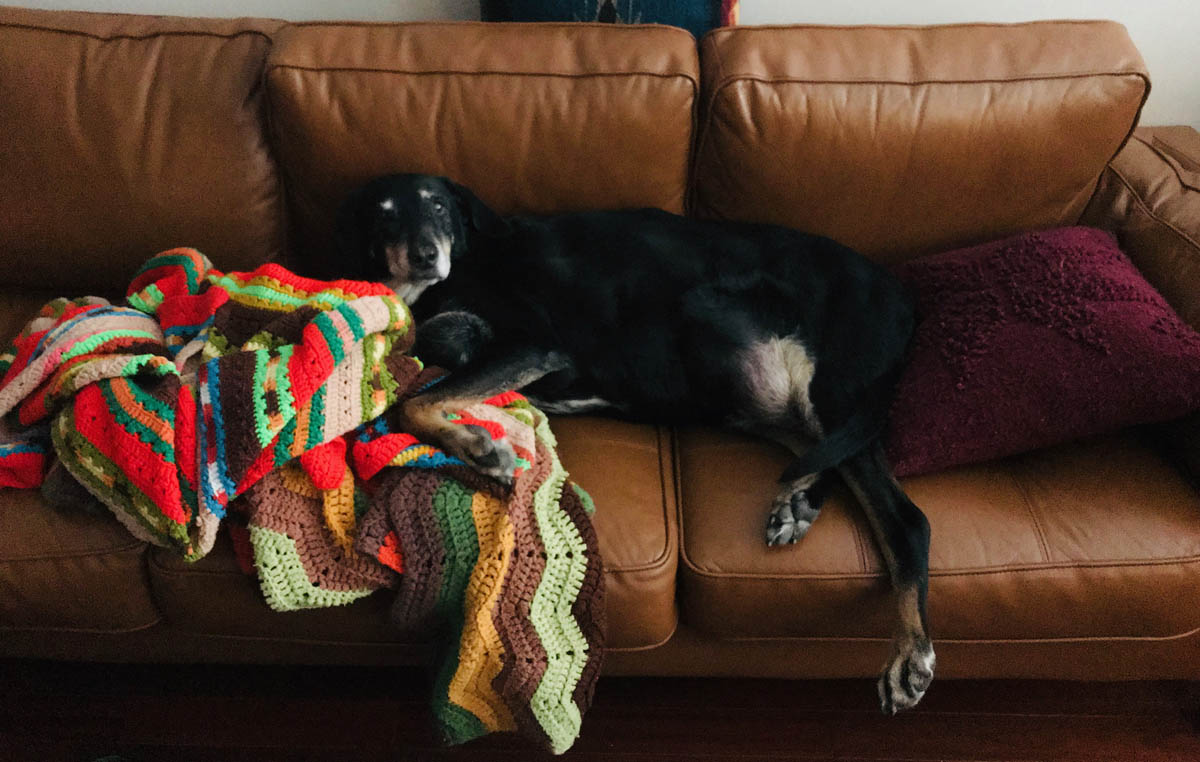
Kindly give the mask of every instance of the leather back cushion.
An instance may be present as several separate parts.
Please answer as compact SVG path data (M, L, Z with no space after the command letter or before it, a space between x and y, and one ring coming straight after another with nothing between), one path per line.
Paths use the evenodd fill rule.
M694 211L702 216L774 222L828 235L881 260L894 261L1025 230L1075 223L1092 195L1100 173L1130 134L1149 87L1144 65L1123 27L1112 22L1041 22L1011 25L984 24L931 27L772 27L718 30L705 37L701 51L704 92L695 174Z
M287 178L295 264L316 275L332 275L335 263L330 238L334 210L348 191L370 178L395 171L445 175L472 188L486 202L501 211L553 212L573 209L651 206L683 211L699 64L692 36L676 28L644 26L452 23L398 24L317 24L290 25L277 36L267 73L273 135Z
M280 251L283 234L280 182L265 141L260 77L276 21L214 20L37 11L0 7L0 211L0 283L61 289L75 295L82 289L121 290L141 261L161 250L182 245L198 247L224 268L253 266Z

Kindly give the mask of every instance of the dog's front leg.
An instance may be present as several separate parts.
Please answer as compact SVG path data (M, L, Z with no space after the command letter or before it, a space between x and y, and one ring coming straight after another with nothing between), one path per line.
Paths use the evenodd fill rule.
M485 357L469 364L426 391L405 401L401 407L402 424L407 431L423 441L436 445L481 473L509 486L512 482L516 459L511 446L505 439L493 440L488 432L480 426L456 424L448 419L449 414L502 392L520 388L550 373L563 370L570 366L569 359L561 352L526 347L505 351L489 351Z

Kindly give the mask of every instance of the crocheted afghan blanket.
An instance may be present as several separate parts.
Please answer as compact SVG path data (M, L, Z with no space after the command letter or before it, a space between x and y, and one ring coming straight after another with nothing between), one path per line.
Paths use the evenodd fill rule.
M573 743L595 686L603 642L603 578L588 496L566 477L545 417L518 394L509 393L459 412L456 422L484 427L494 438L507 437L519 458L510 491L479 475L454 458L400 431L388 412L394 403L436 381L440 374L409 355L414 333L408 308L380 283L305 280L274 264L246 273L221 273L195 249L175 249L151 258L132 280L124 307L93 297L53 300L27 325L0 360L0 413L9 422L0 441L0 486L37 487L53 455L136 536L195 561L208 553L222 524L230 528L244 566L256 573L268 604L281 611L345 604L384 588L394 588L393 623L408 631L437 632L444 651L435 685L434 714L447 740L458 743L494 731L518 731L561 753Z

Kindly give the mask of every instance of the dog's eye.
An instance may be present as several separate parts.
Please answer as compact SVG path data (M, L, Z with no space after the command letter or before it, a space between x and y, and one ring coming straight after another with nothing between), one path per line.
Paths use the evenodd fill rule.
M447 210L446 206L440 201L434 201L433 206L434 212L438 214L445 214Z

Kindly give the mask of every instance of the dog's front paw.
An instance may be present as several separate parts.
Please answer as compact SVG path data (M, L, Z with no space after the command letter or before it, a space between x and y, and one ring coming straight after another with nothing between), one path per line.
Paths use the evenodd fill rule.
M766 532L766 540L769 547L796 543L804 536L819 513L818 509L813 509L804 490L799 491L786 491L777 496L773 504L768 520Z
M454 455L480 474L492 478L506 486L512 486L517 459L511 445L506 438L494 440L486 429L481 426L465 424L456 426L448 431L452 441L446 443L446 448Z
M933 678L936 658L932 647L928 640L912 641L901 647L884 669L877 685L882 711L889 715L914 707L923 697Z

